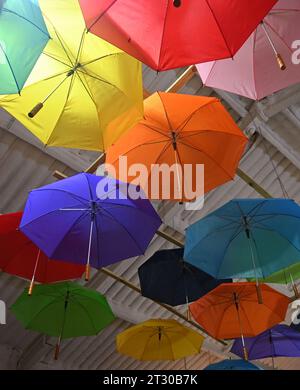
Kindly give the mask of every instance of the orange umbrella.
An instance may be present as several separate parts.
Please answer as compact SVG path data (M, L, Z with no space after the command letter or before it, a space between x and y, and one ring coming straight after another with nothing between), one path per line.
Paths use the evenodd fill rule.
M166 199L190 201L234 178L235 173L246 144L247 139L218 99L209 97L157 92L144 101L145 114L143 119L116 142L108 151L106 160L108 172L114 174L121 180L141 185L150 199ZM197 181L197 164L204 164L204 188L201 187ZM136 170L132 168L132 164L143 164L147 168L146 175L142 175ZM162 164L166 164L172 174L172 180L170 180L171 175L157 174ZM127 170L120 166L119 156L127 156Z
M211 335L217 339L231 339L241 337L244 348L245 358L247 358L247 354L244 342L244 337L250 337L255 336L283 321L285 317L290 301L288 297L278 292L265 284L260 285L263 298L263 303L259 304L257 300L256 283L244 282L242 283L225 283L219 286L206 295L190 305L190 310L195 320Z

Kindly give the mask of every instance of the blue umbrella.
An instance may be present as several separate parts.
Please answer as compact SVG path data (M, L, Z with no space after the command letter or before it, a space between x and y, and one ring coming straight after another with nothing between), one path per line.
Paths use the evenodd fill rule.
M142 265L139 267L138 271L142 293L143 296L150 298L156 301L165 303L173 306L185 304L196 300L215 288L220 284L231 282L231 280L217 280L210 275L187 263L183 259L183 249L172 249L170 250L162 250L157 252Z
M300 208L293 200L285 199L236 199L231 201L191 226L187 230L184 258L190 263L217 278L255 278L258 286L258 279L263 278L300 260Z
M38 0L0 0L0 75L1 81L0 90L0 94L14 94L20 92L48 41L50 37L39 6Z
M90 263L93 267L98 268L135 256L143 254L161 223L160 219L149 201L145 198L134 196L130 197L136 187L111 178L82 173L60 181L31 191L27 201L20 226L21 230L40 248L51 258L59 259L87 265L86 279L88 279Z
M254 337L250 337L244 338L244 342L249 360L253 360L271 357L273 358L277 356L294 357L300 357L300 333L288 326L283 324L279 324ZM241 339L236 339L231 349L231 352L241 357L244 357L244 349Z
M254 370L260 370L262 369L258 367L247 361L243 360L233 360L227 359L229 360L224 360L218 363L212 364L206 367L204 370Z

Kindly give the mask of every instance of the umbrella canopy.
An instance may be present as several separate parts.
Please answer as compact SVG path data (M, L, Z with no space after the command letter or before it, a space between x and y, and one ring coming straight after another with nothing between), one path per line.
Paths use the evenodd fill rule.
M64 282L56 284L42 285L36 286L31 297L27 295L27 288L12 306L11 309L17 318L26 328L52 336L59 337L56 352L56 357L58 356L59 346L62 339L84 336L96 335L107 326L115 319L110 307L104 296L93 290L85 288L73 282Z
M165 0L150 1L146 0L106 0L102 1L94 0L79 0L86 22L88 30L95 34L112 43L156 70L165 70L217 59L232 57L275 3L277 0L252 0L246 4L238 0L183 0L179 1Z
M15 94L20 92L49 39L50 38L39 5L38 0L0 0L0 75L1 79L0 94Z
M281 356L290 357L300 357L300 333L283 324L282 324L272 327L274 328L269 329L255 337L245 338L245 343L248 353L249 360L253 360L271 357L277 357ZM241 339L236 339L231 349L231 352L243 358L243 348Z
M20 97L16 96L7 96L0 99L0 105L17 119L46 145L91 150L103 151L125 131L142 117L143 108L142 103L142 93L141 64L118 49L92 34L87 34L81 10L77 0L39 0L50 33L52 37L32 72Z
M216 280L208 274L185 262L183 258L183 249L159 250L141 266L139 267L138 272L142 294L144 296L159 302L162 302L172 306L185 304L196 300L210 291L222 283L231 281L229 280Z
M240 159L247 143L247 138L237 126L229 114L218 99L207 97L158 92L145 99L145 118L131 129L116 143L108 151L106 160L108 172L116 173L118 178L124 181L131 181L135 179L135 174L119 166L119 155L126 155L128 167L138 163L144 165L147 169L146 173L141 176L140 183L147 193L150 199L166 199L191 201L222 184L233 179ZM176 166L173 182L170 177L158 176L158 167L165 164L170 168ZM204 164L204 188L197 180L197 168L200 164Z
M130 199L130 190L133 186L105 177L82 173L60 181L31 191L26 204L20 227L23 232L50 257L87 265L87 275L90 263L94 268L100 268L127 258L143 254L161 223L160 219L148 199Z
M209 334L218 339L231 339L239 337L250 337L258 335L267 329L283 321L290 301L288 297L276 291L267 285L261 285L263 300L263 305L257 302L255 283L245 282L224 284L219 286L206 295L190 305L190 310L194 318Z
M189 227L187 231L186 243L184 256L187 261L217 278L263 278L275 272L296 262L300 255L300 208L293 200L285 199L234 199Z
M300 264L299 262L295 264L294 264L274 273L269 276L264 278L260 280L264 282L265 283L269 283L282 284L291 285L291 288L292 287L296 297L299 297L299 293L296 283L295 285L295 280L296 280L300 279ZM253 281L253 279L249 279L249 281Z
M228 359L222 361L218 363L212 364L206 367L204 370L244 370L242 371L249 370L261 370L260 368L256 366L251 363L244 360L232 360Z
M292 45L300 36L300 30L299 17L300 5L298 0L279 0L264 20L256 29L241 48L232 59L219 60L197 65L198 70L204 84L210 87L221 89L245 96L255 100L259 100L273 93L296 83L300 82L300 76L298 67L292 61Z
M80 278L84 272L84 266L55 260L51 260L31 241L18 229L23 214L23 212L0 215L0 269L7 273L31 280L31 290L33 285L34 281L42 283L49 283L66 280Z
M118 352L138 360L175 360L200 353L204 337L197 332L184 326L175 320L152 319L132 327L117 335L116 341Z

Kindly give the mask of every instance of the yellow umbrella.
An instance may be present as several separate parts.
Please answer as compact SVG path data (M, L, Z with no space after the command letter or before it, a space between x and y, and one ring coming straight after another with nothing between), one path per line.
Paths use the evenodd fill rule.
M20 96L14 95L6 96L0 100L0 105L17 119L46 145L104 151L109 146L125 131L143 117L143 107L141 64L137 61L117 48L86 31L85 24L78 1L74 0L40 0L40 4L51 38L32 72Z
M120 353L134 358L138 360L175 360L184 358L188 356L194 355L199 353L204 339L202 335L191 329L184 326L175 320L171 320L153 319L134 326L117 335L116 341L117 345L117 349Z

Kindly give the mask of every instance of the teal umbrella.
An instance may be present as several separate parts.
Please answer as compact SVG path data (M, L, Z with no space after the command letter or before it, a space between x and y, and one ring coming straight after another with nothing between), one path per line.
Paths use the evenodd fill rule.
M28 329L34 330L51 336L58 337L58 342L56 347L55 358L57 359L61 340L67 338L95 335L97 334L115 319L114 315L105 297L96 291L81 286L73 282L62 282L53 284L37 285L33 291L32 295L28 295L27 287L23 293L12 306L11 309L19 321Z
M0 94L14 94L20 92L48 41L50 37L48 32L37 0L0 0L0 77L1 81L0 86Z
M255 278L258 287L258 280L263 279L272 274L297 262L300 257L300 206L291 199L234 199L197 222L187 229L184 257L186 261L218 279L223 278Z

